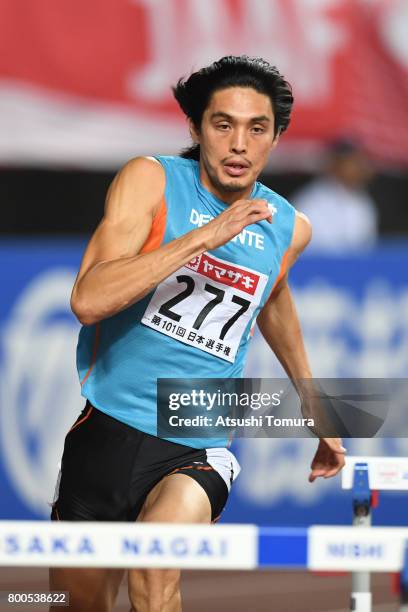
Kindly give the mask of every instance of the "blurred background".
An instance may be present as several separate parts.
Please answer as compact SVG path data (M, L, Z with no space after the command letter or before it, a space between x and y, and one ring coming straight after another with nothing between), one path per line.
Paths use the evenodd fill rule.
M66 431L83 406L74 364L78 325L69 309L69 296L87 239L101 218L107 187L120 166L135 155L176 154L189 142L186 122L172 99L170 87L180 77L227 54L260 55L276 65L294 87L295 109L291 126L272 155L262 180L310 216L315 229L312 245L293 270L291 280L315 377L407 377L408 361L408 5L406 0L100 0L35 0L0 0L0 442L0 519L47 518ZM340 490L339 478L310 485L306 479L316 443L310 440L262 440L239 440L234 448L243 467L222 520L279 525L307 525L311 523L351 523L350 496ZM282 371L264 341L256 334L250 354L246 375L257 377L278 377ZM349 454L408 455L407 439L346 440ZM385 495L375 516L380 524L406 524L406 503L397 495Z

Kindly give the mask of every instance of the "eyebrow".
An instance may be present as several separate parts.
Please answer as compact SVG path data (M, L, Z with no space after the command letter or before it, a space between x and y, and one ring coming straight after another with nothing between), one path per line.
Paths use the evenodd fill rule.
M210 118L210 119L223 118L233 122L234 118L226 112L219 111L214 113L213 113ZM270 122L270 118L265 115L259 115L261 116L252 117L250 120L251 123L264 122Z

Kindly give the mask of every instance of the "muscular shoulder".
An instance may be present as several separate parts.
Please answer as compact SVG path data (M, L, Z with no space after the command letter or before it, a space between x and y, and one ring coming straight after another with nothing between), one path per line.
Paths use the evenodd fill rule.
M137 157L128 161L116 175L108 191L105 209L105 217L118 221L125 218L138 217L141 210L154 216L159 207L165 191L165 173L163 167L154 157Z
M307 216L303 212L296 211L295 215L295 219L294 230L291 244L291 248L295 251L297 255L301 254L303 250L307 247L312 237L312 226Z
M165 175L163 167L161 163L156 158L148 156L143 157L136 157L129 160L121 169L115 177L123 180L121 181L136 182L138 184L149 183L152 189L155 185L155 181L160 180L164 181Z

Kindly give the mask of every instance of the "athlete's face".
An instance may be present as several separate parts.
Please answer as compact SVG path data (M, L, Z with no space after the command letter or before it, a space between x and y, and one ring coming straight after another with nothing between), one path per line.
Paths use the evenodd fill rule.
M249 196L254 182L267 163L270 152L276 146L278 139L274 137L274 114L269 96L262 94L251 88L239 87L231 87L214 92L203 116L199 134L193 130L193 137L200 145L200 164L201 180L204 186L227 203Z

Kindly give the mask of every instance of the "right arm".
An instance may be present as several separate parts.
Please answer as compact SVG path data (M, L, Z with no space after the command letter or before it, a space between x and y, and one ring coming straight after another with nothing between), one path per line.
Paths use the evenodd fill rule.
M197 255L226 243L247 225L265 219L270 219L270 213L264 201L256 200L240 200L230 206L207 225L193 230L149 253L138 254L150 232L154 216L158 209L164 195L165 183L165 173L160 163L150 158L139 158L129 161L115 178L108 192L103 219L92 237L84 255L71 297L71 309L83 325L90 325L113 315L132 305L150 292L163 280Z

